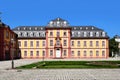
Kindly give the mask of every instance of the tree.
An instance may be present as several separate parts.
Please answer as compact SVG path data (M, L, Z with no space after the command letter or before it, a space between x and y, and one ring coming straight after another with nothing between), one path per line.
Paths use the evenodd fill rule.
M109 38L109 48L110 54L109 54L111 58L112 54L113 52L114 54L113 53L114 57L116 53L117 54L119 52L119 48L118 47L119 43L115 41L115 38L111 38L110 40Z

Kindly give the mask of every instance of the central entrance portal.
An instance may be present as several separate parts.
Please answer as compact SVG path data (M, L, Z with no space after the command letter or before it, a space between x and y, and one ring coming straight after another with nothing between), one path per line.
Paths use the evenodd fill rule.
M56 58L61 58L61 51L58 47L58 49L56 49Z

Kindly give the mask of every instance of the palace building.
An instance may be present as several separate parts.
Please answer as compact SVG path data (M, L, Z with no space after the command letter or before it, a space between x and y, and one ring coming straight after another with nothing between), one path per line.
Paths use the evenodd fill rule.
M57 19L52 20L45 26L20 26L13 29L13 30L18 36L19 47L21 51L21 57L24 58L64 58L85 58L108 58L109 56L109 38L106 32L105 31L94 26L70 26L68 22L69 21L64 20L60 18L55 18Z

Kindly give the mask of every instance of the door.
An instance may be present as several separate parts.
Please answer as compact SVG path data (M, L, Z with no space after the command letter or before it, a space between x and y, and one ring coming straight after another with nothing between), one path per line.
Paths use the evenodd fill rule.
M60 58L61 57L61 53L60 49L57 49L56 52L56 58Z

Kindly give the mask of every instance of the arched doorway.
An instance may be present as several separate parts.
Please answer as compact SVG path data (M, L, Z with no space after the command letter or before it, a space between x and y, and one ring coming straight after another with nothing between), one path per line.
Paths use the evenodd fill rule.
M56 50L56 58L61 58L61 50L62 49L58 48Z

